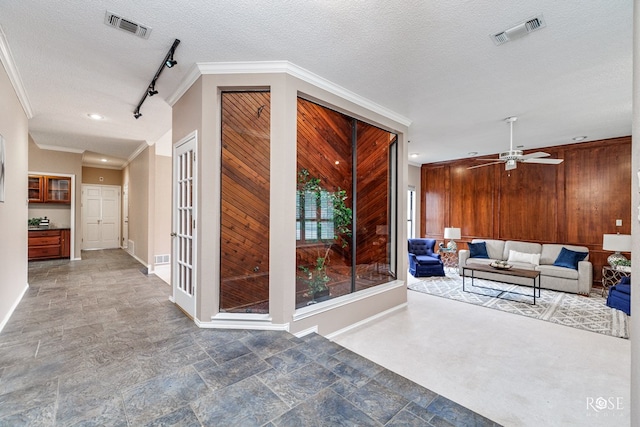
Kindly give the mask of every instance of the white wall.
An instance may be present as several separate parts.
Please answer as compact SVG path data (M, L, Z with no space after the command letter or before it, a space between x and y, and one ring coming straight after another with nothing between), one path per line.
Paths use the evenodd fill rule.
M632 140L632 201L631 205L632 229L632 277L634 277L634 290L631 296L631 307L634 314L631 318L630 336L631 344L631 426L640 426L640 287L637 282L640 274L640 178L636 172L640 171L640 132L640 0L634 0L633 80L633 117Z
M28 286L27 259L27 220L28 216L27 205L28 147L28 121L3 65L0 69L0 133L5 141L5 149L4 202L0 202L0 269L0 331L4 327L14 309L17 305Z

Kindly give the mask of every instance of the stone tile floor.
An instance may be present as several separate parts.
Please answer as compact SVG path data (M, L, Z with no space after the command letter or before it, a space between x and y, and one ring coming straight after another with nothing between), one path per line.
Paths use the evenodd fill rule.
M172 289L154 275L146 276L138 262L122 250L84 251L82 261L56 260L29 263L29 289L0 336L0 426L372 426L493 426L497 424L378 365L316 334L298 338L286 332L200 329L167 299Z

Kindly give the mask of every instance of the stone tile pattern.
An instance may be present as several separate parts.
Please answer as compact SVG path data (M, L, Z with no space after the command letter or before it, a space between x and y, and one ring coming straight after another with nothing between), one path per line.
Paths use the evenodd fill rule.
M29 290L0 335L0 426L358 426L496 426L493 422L316 334L298 338L286 332L212 329L200 329L168 300L172 288L153 275L146 276L139 263L122 250L84 251L82 261L63 260L32 262L29 266Z

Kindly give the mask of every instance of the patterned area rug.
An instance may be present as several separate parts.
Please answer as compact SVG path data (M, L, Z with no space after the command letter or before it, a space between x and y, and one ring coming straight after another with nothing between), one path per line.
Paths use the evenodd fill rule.
M478 293L466 292L462 290L462 278L458 274L448 272L446 277L410 278L408 288L415 291L504 311L589 331L629 339L627 315L623 312L606 306L606 298L601 296L599 292L592 292L589 298L585 296L542 289L540 298L536 298L536 305L532 305L531 287L504 284L475 278L475 286L471 287L469 278L466 282L465 289ZM509 294L504 291L513 291L528 295ZM490 290L483 287L499 288L499 290ZM501 298L495 297L501 294Z

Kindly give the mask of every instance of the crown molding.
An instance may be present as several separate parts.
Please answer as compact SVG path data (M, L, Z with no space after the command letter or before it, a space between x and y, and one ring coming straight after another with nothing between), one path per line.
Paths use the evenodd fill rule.
M28 119L33 118L33 112L28 97L18 70L14 60L5 33L0 26L0 61L4 66L10 81L15 91L19 101Z
M231 62L197 63L192 66L179 86L173 94L167 98L167 102L173 107L175 103L193 84L202 75L225 74L267 74L284 73L290 75L372 111L408 127L412 124L411 120L391 110L338 85L337 85L322 77L296 65L288 61L256 61L252 62Z
M34 141L34 142L39 149L47 150L65 152L80 154L84 153L86 151L83 149L78 149L67 147L51 145L39 144L38 143Z

